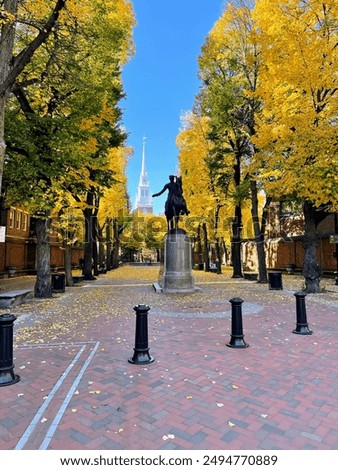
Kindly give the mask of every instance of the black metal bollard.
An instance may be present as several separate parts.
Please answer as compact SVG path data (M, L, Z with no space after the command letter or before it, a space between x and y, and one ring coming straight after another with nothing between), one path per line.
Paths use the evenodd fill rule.
M144 304L140 304L136 306L135 305L134 309L136 313L136 322L135 343L134 354L132 358L128 359L128 362L135 364L139 364L143 365L151 363L154 361L154 358L150 356L149 352L148 343L148 325L147 318L150 307Z
M230 342L225 345L234 348L245 348L249 346L244 340L243 330L242 317L242 306L243 300L240 298L233 298L229 301L232 306L232 326L231 337Z
M10 385L16 383L20 380L20 376L14 374L13 353L13 324L16 319L15 315L9 314L2 314L0 317L0 387Z
M307 294L304 292L297 292L294 294L296 298L296 329L292 332L296 334L307 335L311 335L312 333L308 326L307 319L305 302L305 298Z

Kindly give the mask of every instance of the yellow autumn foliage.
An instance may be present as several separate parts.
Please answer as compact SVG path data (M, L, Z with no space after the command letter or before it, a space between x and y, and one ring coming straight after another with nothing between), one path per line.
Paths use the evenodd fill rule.
M192 113L184 116L184 126L177 137L176 142L179 152L179 162L184 191L184 196L192 216L202 217L214 209L215 204L215 200L214 196L210 190L210 180L207 167L205 160L208 155L208 142L206 138L206 134L208 130L208 123L206 118L199 118Z
M130 157L132 153L132 149L129 147L120 147L116 148L112 148L108 153L109 168L113 173L113 183L110 188L105 189L101 198L98 216L101 224L107 217L111 218L116 217L123 212L127 212L128 207L127 190L127 183L126 168Z
M204 223L208 225L210 233L214 236L221 237L227 241L230 241L230 236L231 222L233 207L232 201L228 199L222 188L213 183L206 161L211 149L211 143L207 138L207 134L209 130L209 125L207 117L199 117L191 112L183 117L183 127L177 137L176 142L179 152L179 158L180 172L182 176L185 200L190 211L189 216L186 221L186 228L192 232L196 231L199 224ZM219 214L217 225L217 235L214 233L216 220L215 215L218 210Z
M338 67L338 2L334 0L321 1L317 0L298 1L258 0L253 13L257 35L261 49L261 70L257 96L263 103L262 111L257 120L257 132L254 141L260 151L260 164L267 189L276 196L291 195L307 199L317 206L330 203L333 211L338 209L338 155L337 151L338 99L337 73Z

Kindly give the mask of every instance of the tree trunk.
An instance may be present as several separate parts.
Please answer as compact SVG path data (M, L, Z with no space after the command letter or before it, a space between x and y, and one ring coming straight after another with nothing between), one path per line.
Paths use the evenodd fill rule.
M0 195L1 193L2 187L3 171L5 158L6 148L5 140L4 135L4 127L5 109L6 101L5 97L1 96L0 97Z
M242 268L241 242L242 218L241 204L237 204L235 208L235 216L234 220L232 224L232 231L231 248L233 268L233 273L232 278L239 278L243 277Z
M210 262L208 246L208 236L206 223L203 223L202 227L203 231L203 238L204 242L203 246L204 252L204 263L205 265L204 270L205 272L209 272L210 270Z
M224 252L224 262L227 267L229 261L228 256L228 250L226 244L224 240L224 238L221 239L223 254Z
M241 246L242 238L242 213L241 202L237 200L236 202L235 209L234 220L232 226L232 231L231 248L233 268L233 278L239 278L243 277L242 266L242 250ZM241 183L241 152L236 152L234 167L234 182L236 187L240 187Z
M1 33L0 40L1 38L0 51L0 85L4 84L10 72L13 55L15 32L15 22L7 22L1 26ZM8 86L0 92L0 195L2 191L2 183L6 146L4 136L4 122L6 102L10 89ZM5 0L3 3L3 10L15 15L17 11L18 0Z
M316 230L317 226L316 221L316 209L309 201L304 201L303 205L303 209L305 224L303 243L304 251L303 275L305 279L305 291L308 293L317 293L321 292L320 283L321 269L317 261L317 255L316 251L317 247L317 235Z
M40 298L48 298L52 297L52 288L50 266L50 235L49 237L51 221L49 217L45 219L36 219L37 254L37 277L35 287L35 297Z
M215 242L216 264L216 273L218 274L222 274L222 266L221 268L222 263L221 258L222 258L221 251L220 237L216 237Z
M201 270L203 269L203 256L201 238L201 224L198 225L197 233L196 248L198 259L198 269Z
M113 250L112 248L111 258L112 268L115 269L119 266L119 248L120 248L119 231L118 222L115 218L112 223L113 233Z
M98 267L99 267L98 253L97 244L95 240L93 240L92 246L92 250L93 268L93 274L94 276L98 276L99 275L99 271Z
M218 236L219 219L219 215L220 207L218 204L216 209L215 216L215 222L214 226L215 238L215 242L216 262L216 270L217 274L221 274L222 273L221 264L221 257L220 240Z
M111 270L112 266L111 259L111 249L112 251L111 242L111 230L112 220L110 217L107 221L105 228L105 234L106 232L105 241L105 262L107 270Z
M72 266L72 241L75 236L75 231L72 227L69 219L68 218L66 227L65 228L61 222L58 227L60 238L61 236L64 252L64 266L66 282L66 286L73 287ZM62 219L65 213L63 207L58 213L59 220L63 220Z
M93 235L92 212L92 207L88 207L83 211L85 220L85 243L84 254L83 275L85 280L94 280L95 278L92 273L93 263ZM87 202L88 206L92 206L93 196L90 191L87 196Z
M100 266L107 266L106 263L106 251L105 253L106 247L106 241L104 236L103 235L103 230L99 228L98 238L99 246L98 257L98 261Z
M96 213L94 213L91 218L92 222L92 235L93 239L92 244L92 250L93 268L93 272L94 276L95 276L99 275L98 266L99 265L98 250L97 244L98 238L98 233L97 218L95 214Z
M71 287L73 286L72 267L72 248L71 244L69 244L67 239L65 238L63 239L64 249L64 257L66 282L66 286Z
M251 199L252 203L251 207L251 211L253 223L254 233L257 251L258 261L258 282L263 283L268 283L265 251L264 244L264 234L259 222L258 207L257 183L254 179L251 182ZM263 225L263 221L265 216L266 215L262 214L262 226L266 227Z

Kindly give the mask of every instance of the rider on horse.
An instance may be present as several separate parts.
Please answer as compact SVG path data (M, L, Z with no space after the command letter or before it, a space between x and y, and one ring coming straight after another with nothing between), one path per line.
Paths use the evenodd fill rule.
M189 214L183 194L181 181L181 177L176 177L173 175L169 175L169 183L166 184L160 192L152 195L152 197L156 197L161 195L168 189L168 196L165 205L165 213L167 217L168 222L171 222L174 218L177 226L179 215L184 214L188 215Z

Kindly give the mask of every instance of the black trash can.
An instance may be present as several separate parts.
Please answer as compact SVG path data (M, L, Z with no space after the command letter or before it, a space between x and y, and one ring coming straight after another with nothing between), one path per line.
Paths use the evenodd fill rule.
M64 293L65 291L65 274L61 274L52 274L52 291L56 293Z
M269 285L269 289L274 290L281 290L283 289L282 282L282 273L278 271L273 271L275 272L270 272L268 273Z

